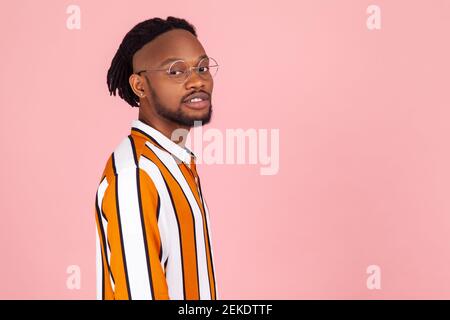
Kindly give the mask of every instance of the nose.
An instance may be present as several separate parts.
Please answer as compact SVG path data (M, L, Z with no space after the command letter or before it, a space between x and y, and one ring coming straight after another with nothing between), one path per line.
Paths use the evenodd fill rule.
M204 85L205 80L197 73L195 69L191 68L189 73L185 82L185 86L188 88L197 87L204 87L205 83Z

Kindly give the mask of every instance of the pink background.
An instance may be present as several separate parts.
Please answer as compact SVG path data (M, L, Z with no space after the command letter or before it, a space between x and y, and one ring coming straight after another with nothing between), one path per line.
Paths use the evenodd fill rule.
M280 129L280 170L276 176L259 175L259 165L198 165L205 196L210 207L217 280L221 299L391 298L450 298L450 151L449 147L450 1L257 1L8 1L0 11L0 131L0 173L1 211L0 238L0 299L95 299L95 243L94 196L105 162L116 145L129 133L131 122L139 114L118 97L110 97L106 85L106 72L124 34L142 20L154 17L180 16L193 23L207 52L222 64L214 84L214 119L206 128ZM66 7L72 3L81 6L81 30L66 29ZM381 30L368 31L366 9L371 3L381 7ZM366 268L373 263L381 268L381 290L368 290ZM66 287L68 265L81 267L81 289L72 291Z

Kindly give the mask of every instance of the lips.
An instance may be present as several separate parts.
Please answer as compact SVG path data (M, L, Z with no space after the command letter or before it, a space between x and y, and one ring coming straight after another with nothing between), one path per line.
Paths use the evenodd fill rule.
M188 107L192 109L202 109L208 107L210 104L210 99L196 102L184 102L183 105Z
M197 92L188 96L183 102L184 105L192 109L202 109L208 107L210 104L210 99L209 94L208 94L204 92ZM195 98L199 98L203 100L202 101L192 102L190 102L190 100Z
M204 92L196 92L190 95L182 102L186 103L190 102L188 101L194 98L199 98L203 100L209 100L209 94L208 94Z

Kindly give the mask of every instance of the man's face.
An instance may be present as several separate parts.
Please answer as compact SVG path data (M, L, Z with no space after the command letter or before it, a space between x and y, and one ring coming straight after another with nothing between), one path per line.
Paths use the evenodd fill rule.
M177 124L190 127L194 126L194 121L201 121L201 125L205 125L210 121L212 113L212 99L213 81L212 77L202 77L193 70L189 76L183 83L179 83L168 77L165 71L157 71L140 73L140 77L144 80L142 84L145 95L148 100L150 105L160 117ZM147 44L133 56L133 71L135 72L146 69L168 69L171 64L174 60L182 59L190 66L197 66L199 62L206 53L197 38L188 31L180 29L175 29L162 34ZM191 107L184 102L188 96L196 92L206 93L209 98L209 102L205 107L199 108ZM175 58L172 61L164 62L170 58Z

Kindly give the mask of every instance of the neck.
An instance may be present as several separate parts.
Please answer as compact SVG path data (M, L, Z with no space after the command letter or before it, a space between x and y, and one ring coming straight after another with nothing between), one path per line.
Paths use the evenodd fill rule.
M186 138L188 133L189 133L190 127L181 125L168 120L162 118L155 114L150 115L142 110L148 110L148 108L140 108L139 113L138 119L148 125L154 128L159 131L174 142L183 147L185 147ZM178 129L183 129L178 132L175 133L173 132Z

